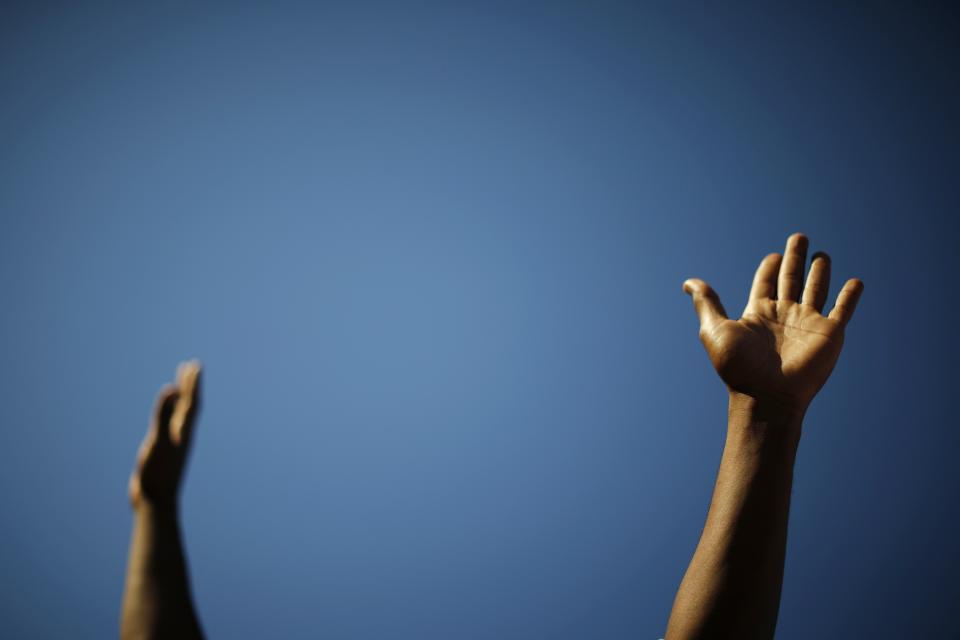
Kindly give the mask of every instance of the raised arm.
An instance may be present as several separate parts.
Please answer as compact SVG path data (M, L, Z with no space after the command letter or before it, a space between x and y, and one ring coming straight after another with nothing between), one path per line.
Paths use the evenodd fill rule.
M782 580L793 466L807 407L833 370L842 348L844 328L852 315L864 286L857 278L846 281L829 316L822 315L828 292L831 259L824 253L815 254L804 286L803 276L808 240L800 233L788 237L785 253L765 256L756 273L746 308L739 320L728 319L716 293L701 279L687 279L682 288L691 296L700 321L700 336L711 361L729 391L727 436L714 491L701 538L676 596L667 629L666 640L697 638L772 638L776 625Z
M199 404L200 366L196 361L182 364L178 371L176 384L164 387L157 398L149 430L138 454L136 467L130 479L129 495L134 514L134 521L121 616L120 635L123 640L165 638L202 639L202 632L191 601L187 568L181 540L178 509L178 495Z

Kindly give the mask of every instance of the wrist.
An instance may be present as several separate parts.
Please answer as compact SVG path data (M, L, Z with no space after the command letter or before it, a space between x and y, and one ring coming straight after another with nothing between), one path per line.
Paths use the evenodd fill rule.
M733 437L740 441L744 441L765 447L774 447L783 446L795 449L799 442L806 408L787 404L781 401L765 397L747 394L731 390L729 394L728 413L728 438Z
M133 504L132 509L136 518L157 523L177 523L179 519L179 512L177 503L175 501L163 502L142 499Z

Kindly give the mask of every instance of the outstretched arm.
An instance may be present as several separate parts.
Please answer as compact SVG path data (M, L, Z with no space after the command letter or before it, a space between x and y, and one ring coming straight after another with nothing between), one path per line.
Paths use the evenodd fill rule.
M122 608L120 636L123 640L163 638L202 638L202 632L191 601L186 563L181 540L178 510L178 493L199 405L200 368L198 363L190 362L180 365L176 385L165 386L157 398L149 430L138 454L137 465L130 479L129 493L134 515L134 522Z
M772 638L775 630L782 580L793 466L806 408L832 372L842 348L844 328L851 317L864 285L857 279L847 280L829 316L822 315L829 285L830 259L825 253L815 254L805 285L803 277L808 241L801 233L789 237L784 254L770 254L762 261L756 273L746 309L739 320L728 319L716 293L703 280L693 279L684 282L684 291L691 295L701 323L700 336L712 363L729 390L727 436L714 491L702 536L675 599L667 630L666 640L694 638Z

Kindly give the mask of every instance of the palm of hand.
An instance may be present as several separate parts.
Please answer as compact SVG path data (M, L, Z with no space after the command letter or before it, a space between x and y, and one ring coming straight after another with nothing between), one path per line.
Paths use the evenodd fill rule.
M824 253L815 256L801 301L797 300L799 294L806 249L806 238L798 233L788 240L785 255L771 254L764 259L757 271L747 307L739 320L728 319L718 297L706 283L697 279L688 280L683 288L693 295L701 323L700 337L717 372L731 390L757 397L769 398L802 411L827 380L837 361L843 344L844 328L853 312L863 284L855 279L848 281L838 296L837 305L827 318L821 314L829 282L829 259Z
M823 317L814 309L794 302L769 300L749 305L741 320L723 320L702 336L707 352L719 375L731 389L750 395L774 398L792 406L805 407L828 378L839 356L843 340L843 328L839 322Z

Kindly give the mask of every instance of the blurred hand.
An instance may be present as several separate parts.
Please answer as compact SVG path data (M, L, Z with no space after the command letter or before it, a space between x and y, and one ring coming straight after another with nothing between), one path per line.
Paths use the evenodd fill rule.
M762 260L755 275L747 306L739 320L729 320L718 296L707 283L699 279L688 279L682 287L691 296L701 324L700 337L716 370L731 391L774 402L790 410L803 412L832 372L842 348L845 327L851 318L863 288L862 282L855 278L847 281L838 295L835 306L826 317L822 313L829 287L830 259L825 253L814 254L805 286L803 277L808 241L804 234L796 233L788 238L784 255L770 254Z
M137 508L145 504L161 506L171 506L175 505L195 422L199 407L200 391L200 364L195 360L179 365L175 384L165 386L158 395L148 432L138 452L137 463L129 484L129 495L132 506Z

